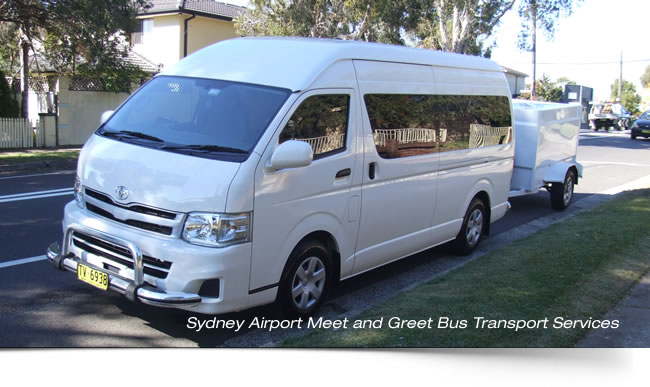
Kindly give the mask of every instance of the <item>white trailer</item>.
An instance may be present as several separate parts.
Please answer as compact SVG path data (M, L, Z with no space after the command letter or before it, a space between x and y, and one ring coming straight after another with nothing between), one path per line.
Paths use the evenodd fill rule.
M569 206L573 198L574 186L582 176L582 166L576 160L581 114L581 104L566 104L513 100L513 107L515 122L515 154L513 175L511 180L510 197L537 193L540 188L545 188L550 192L552 208L562 210Z

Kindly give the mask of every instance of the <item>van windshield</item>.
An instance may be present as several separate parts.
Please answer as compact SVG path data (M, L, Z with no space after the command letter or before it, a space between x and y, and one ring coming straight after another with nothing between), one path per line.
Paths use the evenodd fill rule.
M158 76L147 83L138 91L98 129L97 133L106 137L139 145L192 156L238 162L245 161L263 133L290 94L289 90L228 81L166 76Z

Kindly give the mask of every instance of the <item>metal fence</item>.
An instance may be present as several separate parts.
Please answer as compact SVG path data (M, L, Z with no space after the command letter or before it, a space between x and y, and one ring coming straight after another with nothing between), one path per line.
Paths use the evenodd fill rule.
M419 142L434 143L436 142L436 132L434 129L416 128L408 128L404 129L375 129L373 135L376 146L385 146L387 140L396 140L399 144L403 144Z
M27 119L19 118L0 118L0 149L23 148L43 147L45 144L45 132L42 121L38 120L33 123Z

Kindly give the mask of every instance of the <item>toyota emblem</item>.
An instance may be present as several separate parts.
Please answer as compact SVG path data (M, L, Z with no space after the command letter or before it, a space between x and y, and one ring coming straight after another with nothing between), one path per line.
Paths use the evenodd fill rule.
M123 186L118 186L115 191L116 194L118 199L122 201L126 200L129 196L129 192L127 188Z

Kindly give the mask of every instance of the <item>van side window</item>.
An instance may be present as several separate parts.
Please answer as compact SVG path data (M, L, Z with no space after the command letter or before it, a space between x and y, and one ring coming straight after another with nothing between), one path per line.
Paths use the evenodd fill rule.
M432 96L426 95L373 94L372 94L366 94L364 98L373 132L373 136L377 151L380 156L388 159L435 153L437 149L436 131L437 127L431 111Z
M365 94L364 98L378 154L383 158L396 158L505 144L512 142L512 126L509 99L504 96L435 95Z
M293 114L280 134L279 143L289 140L297 140L306 142L311 145L315 159L345 150L349 109L349 95L317 95L305 99Z

